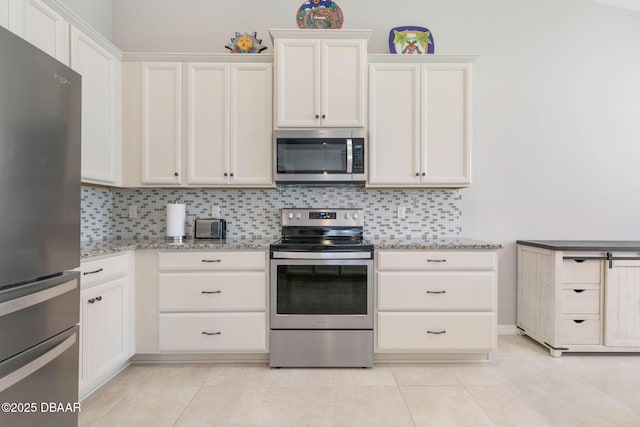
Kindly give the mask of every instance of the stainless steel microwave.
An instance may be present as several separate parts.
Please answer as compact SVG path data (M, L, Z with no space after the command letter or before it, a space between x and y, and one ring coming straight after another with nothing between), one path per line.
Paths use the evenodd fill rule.
M346 184L363 185L366 181L366 141L364 129L319 129L317 130L282 130L274 131L274 178L277 183L285 184L289 183L312 184Z

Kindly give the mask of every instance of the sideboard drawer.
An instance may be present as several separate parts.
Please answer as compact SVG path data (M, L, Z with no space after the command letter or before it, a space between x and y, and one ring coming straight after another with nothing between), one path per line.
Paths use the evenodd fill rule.
M600 313L600 291L592 289L564 289L560 291L561 295L561 312L567 314L596 314Z
M495 350L496 342L496 334L495 317L493 313L383 313L378 313L378 349L382 351L489 351Z
M562 344L567 345L575 344L592 345L597 345L601 344L601 327L599 319L562 319L560 323L560 334Z
M601 280L601 272L602 262L598 260L583 260L583 261L567 259L568 260L563 260L562 269L562 282L569 284L598 284Z

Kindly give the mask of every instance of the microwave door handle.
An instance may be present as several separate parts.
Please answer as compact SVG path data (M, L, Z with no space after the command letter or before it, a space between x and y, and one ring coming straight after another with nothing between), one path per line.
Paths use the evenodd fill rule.
M346 139L347 151L347 168L346 173L350 174L352 173L353 161L353 142L351 138L347 138L349 139Z

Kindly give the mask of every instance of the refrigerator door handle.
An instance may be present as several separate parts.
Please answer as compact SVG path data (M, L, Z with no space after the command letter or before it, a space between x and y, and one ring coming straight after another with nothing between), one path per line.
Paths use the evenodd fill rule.
M4 302L0 303L0 317L4 316L9 314L35 305L54 298L70 291L75 290L78 286L78 280L75 278L60 285L53 287Z
M52 349L41 355L20 368L1 378L0 379L0 393L17 383L21 381L38 370L50 363L72 346L74 345L77 339L77 334L74 333Z

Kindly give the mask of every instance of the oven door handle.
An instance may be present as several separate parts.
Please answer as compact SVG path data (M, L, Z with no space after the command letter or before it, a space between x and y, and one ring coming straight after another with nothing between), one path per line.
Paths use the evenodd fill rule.
M312 259L310 260L319 259L323 260L330 259L342 260L351 259L372 259L372 253L367 251L363 252L300 252L272 251L272 259Z

